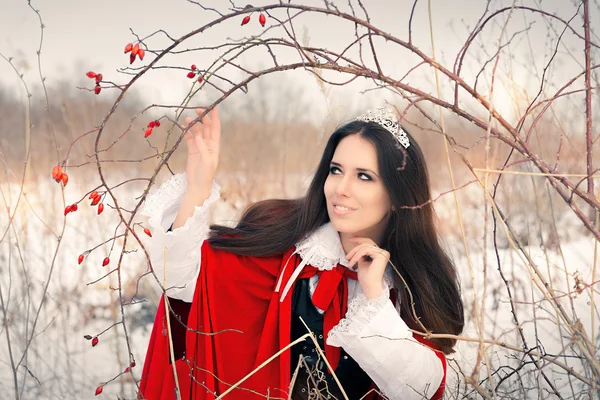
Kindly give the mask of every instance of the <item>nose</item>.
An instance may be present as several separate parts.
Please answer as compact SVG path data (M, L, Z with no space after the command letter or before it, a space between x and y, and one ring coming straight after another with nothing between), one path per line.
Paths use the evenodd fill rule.
M335 192L338 196L349 197L350 193L350 185L351 187L349 176L347 175L342 177L338 180Z

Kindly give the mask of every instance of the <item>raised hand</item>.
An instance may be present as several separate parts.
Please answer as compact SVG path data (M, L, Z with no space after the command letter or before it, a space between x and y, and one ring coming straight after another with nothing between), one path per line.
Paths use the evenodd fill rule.
M183 129L189 128L185 134L185 138L188 150L186 168L188 189L204 191L210 188L214 179L219 159L221 128L218 112L216 106L200 120L190 125L194 120L191 118L186 118L187 126L182 126ZM205 109L199 108L195 110L199 117L205 110Z

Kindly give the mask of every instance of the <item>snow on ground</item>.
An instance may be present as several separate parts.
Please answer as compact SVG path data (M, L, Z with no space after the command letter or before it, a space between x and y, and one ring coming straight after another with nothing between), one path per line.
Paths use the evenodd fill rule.
M117 273L91 285L116 266L121 252L122 239L116 241L109 266L101 267L102 259L109 254L111 243L101 245L78 266L77 255L111 238L118 220L115 211L109 206L99 217L84 199L76 213L69 214L60 245L57 251L57 239L61 234L63 218L60 192L53 182L44 181L28 188L28 205L21 203L11 226L4 217L0 225L5 238L0 243L0 256L2 295L7 315L13 362L20 363L16 373L24 398L69 399L93 398L95 387L116 377L135 359L134 375L125 374L105 386L99 398L136 398L132 377L139 380L158 297L157 285L149 275L141 279L136 304L120 307ZM557 213L561 247L553 246L545 251L539 245L537 216L531 213L513 213L509 219L520 235L527 226L531 231L524 249L539 267L540 275L536 275L509 244L500 230L498 260L511 290L517 315L529 348L537 347L589 379L589 372L578 357L582 352L569 347L572 336L550 303L532 281L548 282L554 289L565 314L573 321L578 320L591 337L593 328L597 342L600 329L597 307L592 315L590 290L572 294L576 275L586 282L591 282L594 242L570 212ZM483 309L483 337L522 348L523 342L515 326L507 289L499 275L497 258L491 239L491 227L484 257L482 200L476 188L461 193L461 206L468 236L470 268L456 222L456 215L452 195L446 195L436 203L441 232L454 259L461 279L467 320L464 336L479 337L474 311ZM542 375L529 364L521 367L531 373L510 375L511 368L519 367L521 358L528 360L522 353L496 346L487 346L487 360L478 361L478 343L460 341L450 363L448 391L461 396L475 394L457 379L459 370L468 377L479 364L476 381L487 388L488 364L494 386L503 378L507 379L499 389L499 398L537 397L541 392L538 387L549 388ZM129 302L135 292L138 279L146 270L143 253L130 237L121 265L121 286L125 304ZM581 382L552 363L546 362L542 370L562 394L579 393ZM2 324L0 354L0 393L14 393L14 381L8 349L6 327ZM232 221L244 203L244 197L231 198L215 207L213 220ZM128 185L127 191L118 191L120 205L130 211L143 186ZM90 189L73 179L65 191L66 204L72 204ZM12 211L18 195L17 186L2 185L2 192ZM308 181L304 178L297 177L290 182L287 195L299 195ZM94 336L107 329L99 338L99 344L94 348L84 335ZM37 317L41 294L48 281L47 297ZM110 326L121 321L123 310L129 339L125 340L123 325ZM547 244L551 235L545 224L541 234ZM35 320L35 330L25 357L24 352ZM137 226L136 231L144 241L148 239ZM487 275L484 279L484 259L487 259ZM484 285L487 297L482 303ZM274 194L282 188L273 187Z

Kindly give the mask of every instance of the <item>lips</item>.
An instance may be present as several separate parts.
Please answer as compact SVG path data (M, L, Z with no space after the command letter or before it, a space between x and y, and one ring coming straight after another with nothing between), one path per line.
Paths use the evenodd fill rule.
M355 209L339 204L334 203L332 204L333 208L333 212L338 215L345 215L352 212L353 211L355 211Z

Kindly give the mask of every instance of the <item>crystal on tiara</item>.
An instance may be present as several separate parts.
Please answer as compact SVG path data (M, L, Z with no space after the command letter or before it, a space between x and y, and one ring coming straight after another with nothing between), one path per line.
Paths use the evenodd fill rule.
M369 110L355 119L366 122L375 122L387 130L406 148L410 147L410 143L406 133L400 126L394 112L385 107L380 107L374 110Z

